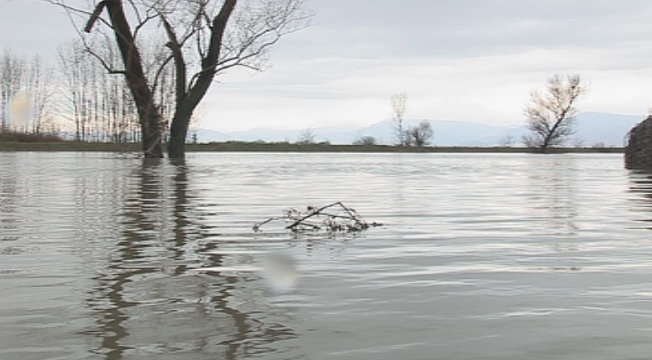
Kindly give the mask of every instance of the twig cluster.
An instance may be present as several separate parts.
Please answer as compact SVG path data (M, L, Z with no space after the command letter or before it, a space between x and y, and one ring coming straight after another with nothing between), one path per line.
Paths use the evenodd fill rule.
M371 227L381 226L382 224L374 222L368 223L359 216L355 210L345 205L341 202L336 202L325 206L319 207L308 206L306 211L302 212L293 208L286 210L283 216L269 218L253 226L253 230L257 232L262 231L262 226L271 223L280 221L285 223L284 228L293 232L317 231L321 231L329 233L354 233L364 231Z

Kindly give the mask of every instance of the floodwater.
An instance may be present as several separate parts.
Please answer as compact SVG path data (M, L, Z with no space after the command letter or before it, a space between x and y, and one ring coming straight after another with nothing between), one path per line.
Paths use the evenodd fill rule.
M652 174L626 171L618 154L374 154L210 153L192 154L182 165L97 153L20 153L0 153L0 360L85 359L239 359L374 359L618 360L651 359L652 342ZM360 234L293 234L276 227L255 234L252 225L289 209L325 205L340 200L368 220L383 223ZM290 276L278 283L265 264L268 259L280 259Z

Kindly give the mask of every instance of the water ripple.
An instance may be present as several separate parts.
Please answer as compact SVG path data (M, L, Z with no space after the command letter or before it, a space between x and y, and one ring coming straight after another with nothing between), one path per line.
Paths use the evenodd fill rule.
M0 292L0 358L9 360L35 358L98 359L396 359L429 359L433 356L449 359L643 359L649 357L651 281L652 173L623 171L619 154L565 154L545 156L526 154L192 154L185 163L118 158L110 154L58 153L0 153ZM251 226L288 208L318 205L343 201L369 220L385 224L358 235L293 234L281 229L254 234ZM277 285L292 279L292 286L276 287L266 271L266 256L281 253L289 260L280 267L290 271Z

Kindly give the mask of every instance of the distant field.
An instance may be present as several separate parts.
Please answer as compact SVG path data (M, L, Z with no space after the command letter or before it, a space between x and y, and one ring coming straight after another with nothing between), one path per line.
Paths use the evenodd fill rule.
M273 143L243 142L224 142L220 143L196 144L187 144L187 151L192 152L310 152L412 152L416 153L433 152L455 152L459 153L470 152L521 153L534 152L530 149L513 147L401 147L383 145L345 145L311 144ZM90 151L113 152L138 152L141 144L128 143L71 142L67 141L55 142L36 142L0 141L0 151ZM622 153L624 148L555 148L550 152L595 153Z

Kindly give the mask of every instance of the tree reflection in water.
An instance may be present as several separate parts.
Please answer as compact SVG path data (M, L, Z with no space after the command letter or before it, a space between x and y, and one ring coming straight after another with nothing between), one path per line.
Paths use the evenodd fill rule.
M629 191L636 194L640 195L633 199L634 205L633 210L639 213L646 214L645 218L638 220L646 223L646 228L652 229L652 225L648 225L652 222L652 218L648 217L652 211L652 171L634 170L630 170L629 173L630 184Z
M202 194L192 188L191 165L181 162L171 163L166 160L144 159L141 166L134 170L129 179L123 179L121 209L114 209L113 213L119 214L115 219L116 240L105 255L110 259L94 259L94 285L88 296L86 303L91 309L96 327L83 332L99 340L93 352L111 360L134 356L140 359L203 359L207 358L240 359L273 351L272 343L297 337L295 332L282 322L290 319L283 309L273 309L266 302L264 291L250 284L257 278L249 275L232 274L201 275L188 270L209 266L223 266L225 255L207 253L217 248L216 242L205 241L213 228L202 223L202 218L206 217L198 200ZM97 262L104 264L102 269Z
M541 231L548 234L558 236L576 236L578 232L578 227L576 223L578 215L577 184L576 174L577 166L575 159L571 158L560 159L553 156L536 157L530 167L530 171L528 175L528 181L531 189L527 195L534 218L538 220Z

